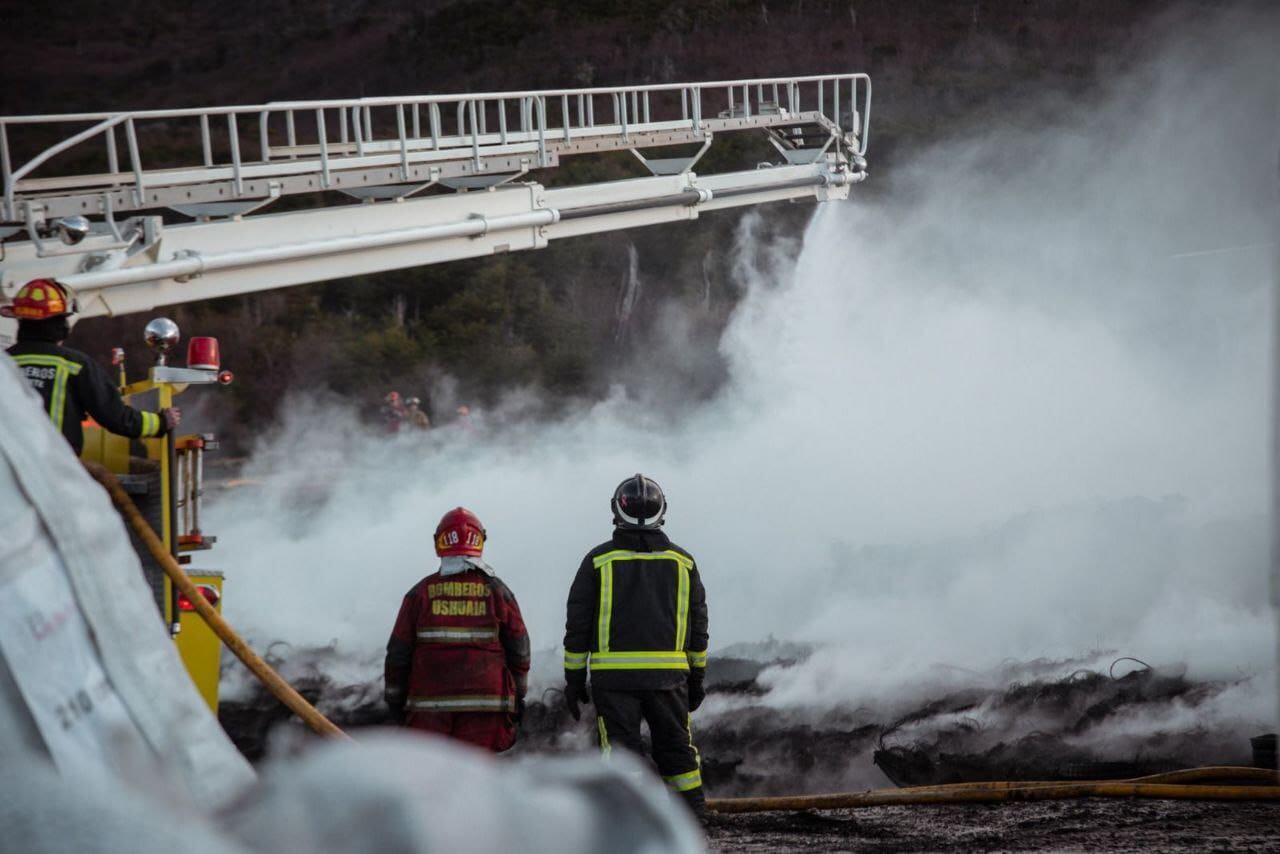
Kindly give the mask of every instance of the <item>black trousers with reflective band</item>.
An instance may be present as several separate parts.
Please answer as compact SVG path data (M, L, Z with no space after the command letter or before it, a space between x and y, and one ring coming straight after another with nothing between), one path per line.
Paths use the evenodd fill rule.
M641 720L648 723L652 743L652 757L660 774L670 787L681 795L700 818L705 810L705 797L702 786L699 754L693 742L686 687L682 685L677 688L654 690L616 690L593 687L593 699L597 712L597 737L602 751L607 754L614 748L623 748L642 755Z

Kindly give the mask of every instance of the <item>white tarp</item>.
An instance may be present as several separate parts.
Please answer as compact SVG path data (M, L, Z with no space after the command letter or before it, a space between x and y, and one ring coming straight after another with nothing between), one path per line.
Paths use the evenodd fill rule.
M39 400L6 357L0 359L0 396L4 414L0 421L0 517L23 528L0 547L0 575L10 588L22 577L40 571L42 580L25 582L70 590L77 606L74 622L81 620L94 641L91 651L134 725L119 738L140 740L192 799L221 805L254 780L252 769L231 745L190 681L159 616L120 518L103 489L89 477L60 433L53 428ZM56 656L46 661L9 661L9 671L22 686L24 672L63 666ZM0 716L22 717L12 710L14 696L0 700ZM50 707L35 709L36 727L59 712ZM28 541L21 551L8 553L17 541ZM53 748L55 761L66 753ZM0 744L0 760L9 748Z

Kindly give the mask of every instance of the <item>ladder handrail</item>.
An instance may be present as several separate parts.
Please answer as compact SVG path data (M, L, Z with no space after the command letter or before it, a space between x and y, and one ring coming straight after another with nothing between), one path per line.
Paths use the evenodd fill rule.
M30 202L42 202L100 214L112 208L111 200L92 198L104 184L129 195L115 200L115 210L146 209L146 192L163 187L167 167L148 170L142 161L147 152L139 144L139 127L147 122L198 119L199 156L181 171L208 169L212 181L215 170L230 168L234 174L229 199L254 195L243 179L246 164L282 169L309 145L320 147L321 188L329 188L333 171L363 168L368 153L389 142L399 152L402 179L409 180L412 150L454 151L471 161L476 175L488 167L481 160L498 155L485 119L496 108L501 139L520 135L537 140L536 156L525 168L553 167L559 154L574 153L571 141L582 133L609 127L614 147L660 145L657 135L677 127L684 141L707 139L713 131L763 128L803 116L829 127L833 134L853 131L845 141L853 155L866 155L872 86L866 73L852 73L603 87L272 102L215 107L17 116L0 116L0 179L4 183L0 221L32 220ZM105 137L109 173L70 169L34 180L33 174L53 158L99 137ZM11 163L14 134L30 127L94 121L93 125L34 153L21 165ZM123 171L117 157L115 128L124 125L130 160ZM722 94L728 110L706 118L703 99ZM612 103L612 118L597 124L594 108L596 97ZM256 121L260 160L241 152L247 142L252 147L251 126ZM375 139L374 110L394 109L395 122L381 122ZM679 104L662 102L651 112L652 95L679 92ZM507 109L517 109L519 133L507 130ZM813 104L801 104L801 87L813 85ZM59 190L39 188L43 179L65 179ZM225 135L228 151L214 152L215 133ZM441 114L456 113L449 134L442 128ZM340 142L329 142L327 124L336 121ZM417 114L426 105L430 128L422 128ZM405 119L406 108L413 112L412 133ZM577 116L569 108L570 98L578 100ZM842 83L846 83L847 103L842 104ZM779 86L786 92L786 106L781 103ZM559 115L552 115L549 105L559 105ZM21 186L30 177L38 186ZM394 136L385 130L394 123Z
M408 96L384 96L343 99L284 101L202 108L182 108L0 116L0 121L10 124L96 121L119 116L148 119L194 117L235 113L279 112L283 110L332 109L355 106L388 106L439 103L455 103L461 101L511 99L545 96L609 95L615 93L674 91L685 89L727 89L734 87L842 80L857 80L870 87L870 76L862 72L701 82L650 84L625 86L485 92L462 94L439 94Z

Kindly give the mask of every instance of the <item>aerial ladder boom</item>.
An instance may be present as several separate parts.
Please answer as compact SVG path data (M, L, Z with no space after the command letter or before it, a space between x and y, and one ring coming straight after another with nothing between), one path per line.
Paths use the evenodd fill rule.
M791 199L841 200L865 177L871 85L865 74L834 75L623 87L297 102L215 108L0 117L0 241L0 296L7 301L26 280L56 276L78 294L81 317L139 312L160 306L542 246L555 239L697 218L700 212ZM545 186L528 177L556 168L563 157L630 150L650 173L648 177L573 186ZM765 131L779 156L750 170L702 175L693 170L718 133Z

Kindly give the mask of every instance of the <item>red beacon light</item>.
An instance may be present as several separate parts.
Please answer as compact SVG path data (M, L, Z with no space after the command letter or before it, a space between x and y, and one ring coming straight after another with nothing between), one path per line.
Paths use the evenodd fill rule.
M218 374L217 381L223 385L230 385L234 379L234 374L229 370L223 370Z
M212 337L192 337L189 341L187 357L187 368L217 371L220 367L220 356L217 338Z
M197 589L205 600L211 605L216 607L221 599L220 595L216 588L210 585L204 584L198 584ZM178 598L178 607L180 611L194 611L195 607L189 598L183 593L179 593Z

